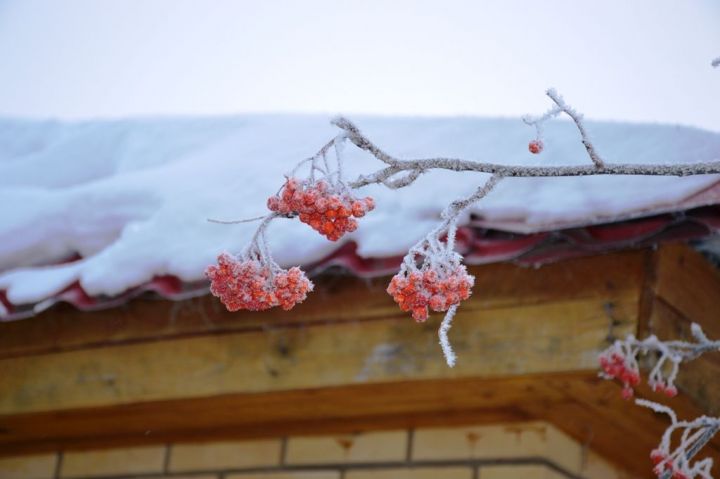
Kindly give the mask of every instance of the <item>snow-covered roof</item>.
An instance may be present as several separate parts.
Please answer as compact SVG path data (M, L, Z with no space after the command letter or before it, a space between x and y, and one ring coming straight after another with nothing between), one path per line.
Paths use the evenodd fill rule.
M152 119L71 123L0 120L0 272L0 289L7 305L39 304L36 309L47 306L48 300L74 284L87 297L115 297L160 277L191 283L203 280L203 272L220 251L242 251L256 224L218 225L205 219L245 219L266 213L266 198L278 191L286 174L299 161L310 156L338 132L325 116L256 115L218 118L182 119ZM532 233L607 222L719 203L717 174L679 178L615 176L507 179L472 209L473 225L505 231ZM516 118L385 118L360 116L352 118L372 141L399 158L421 158L440 155L515 165L574 165L589 162L574 126L563 120L546 124L544 153L532 156L526 147L534 132ZM399 256L437 223L441 209L452 200L472 192L487 176L475 173L429 172L409 187L394 192L375 185L363 189L376 200L377 209L360 220L359 230L332 244L299 221L277 221L269 228L270 242L276 260L282 264L315 264L351 241L357 245L355 253L363 259ZM587 128L604 159L610 163L694 163L720 158L720 134L686 127L665 125L587 122ZM378 170L382 165L365 153L349 146L346 150L347 177Z

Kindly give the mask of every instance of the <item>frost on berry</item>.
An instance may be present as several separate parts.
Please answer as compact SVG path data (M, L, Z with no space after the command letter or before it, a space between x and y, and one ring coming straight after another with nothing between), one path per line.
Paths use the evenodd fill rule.
M542 140L536 139L538 140L533 140L529 142L528 147L529 151L533 154L538 154L542 152L544 147Z
M459 304L463 300L469 298L474 281L473 277L467 273L465 266L448 264L435 264L421 269L412 271L402 270L392 278L387 290L403 311L410 312L414 320L421 323L427 319L429 310L440 312L448 311L451 306Z
M299 216L299 219L330 240L335 241L339 239L347 232L352 232L356 230L358 225L356 219L362 217L374 208L374 202L372 198L368 197L360 199L353 197L349 190L341 185L331 185L325 180L303 182L293 177L288 178L279 195L270 197L267 203L268 208L272 211L284 215L291 214Z
M602 369L602 376L607 379L617 379L623 384L622 395L623 399L629 400L634 394L633 388L640 383L640 376L637 361L634 355L627 354L620 345L616 344L602 353L599 357L600 365Z
M293 267L288 270L284 270L272 262L263 263L260 259L255 259L250 257L238 258L228 253L223 253L218 256L218 264L208 266L205 273L211 283L210 290L213 295L219 298L229 311L247 310L256 311L264 310L277 306L287 310L306 299L307 293L313 290L313 285L298 267Z

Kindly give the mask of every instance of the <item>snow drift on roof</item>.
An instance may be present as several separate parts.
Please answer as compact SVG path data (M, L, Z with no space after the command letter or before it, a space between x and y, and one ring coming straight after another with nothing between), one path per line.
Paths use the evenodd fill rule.
M115 296L159 276L171 276L190 282L202 279L204 269L221 250L241 251L254 230L255 224L221 225L206 222L206 218L235 219L264 215L266 199L281 187L286 173L337 133L326 117L261 115L226 118L137 120L69 124L0 120L0 269L0 288L12 304L38 303L77 282L89 296ZM686 201L719 181L716 175L688 177L589 177L508 179L472 210L482 226L521 232L534 232L607 221L682 208ZM534 132L517 119L445 118L352 118L377 145L400 158L420 158L438 155L517 165L571 165L589 162L574 125L563 120L547 124L544 154L531 156L526 147ZM436 224L441 210L449 201L472 192L487 176L475 173L429 172L408 188L393 192L374 185L362 192L376 198L377 209L360 221L360 228L340 241L355 241L361 257L398 256ZM693 163L719 158L720 134L680 126L586 122L597 149L608 163ZM278 221L270 227L270 241L276 260L285 265L314 263L342 245L329 242L298 221ZM351 146L346 149L348 177L377 170L381 163ZM72 256L80 259L58 265Z

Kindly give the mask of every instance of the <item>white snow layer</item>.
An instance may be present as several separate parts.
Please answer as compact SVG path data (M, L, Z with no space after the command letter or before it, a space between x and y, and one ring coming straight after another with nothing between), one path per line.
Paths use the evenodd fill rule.
M91 295L117 295L158 275L169 274L189 282L202 279L204 269L222 251L241 252L257 224L220 225L207 222L206 218L241 219L265 214L267 197L277 192L286 174L299 161L312 155L338 132L324 116L260 115L224 118L103 121L68 124L0 119L0 272L0 287L14 304L37 303L77 281ZM688 177L594 177L507 179L472 209L487 225L526 231L553 229L559 225L586 224L636 214L648 209L668 208L719 180L715 175ZM535 132L518 119L354 117L358 125L370 139L390 153L407 159L439 155L515 165L569 165L589 162L573 123L553 120L546 125L544 153L531 156L526 147ZM473 173L429 172L410 187L395 192L373 185L359 194L375 197L378 208L360 221L360 228L340 241L356 241L361 257L400 255L437 223L441 209L454 199L471 193L488 175ZM588 129L600 154L608 163L693 163L719 158L720 134L678 126L587 122ZM338 247L298 221L277 220L268 231L274 256L283 265L305 264L321 259ZM347 177L381 169L381 163L350 145L345 149ZM77 253L83 260L50 266Z

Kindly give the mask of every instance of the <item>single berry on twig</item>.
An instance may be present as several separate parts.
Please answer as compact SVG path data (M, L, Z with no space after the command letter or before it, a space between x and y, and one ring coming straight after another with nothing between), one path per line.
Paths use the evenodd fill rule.
M538 154L542 152L544 147L543 142L540 140L533 140L529 142L528 147L529 151L533 154Z

